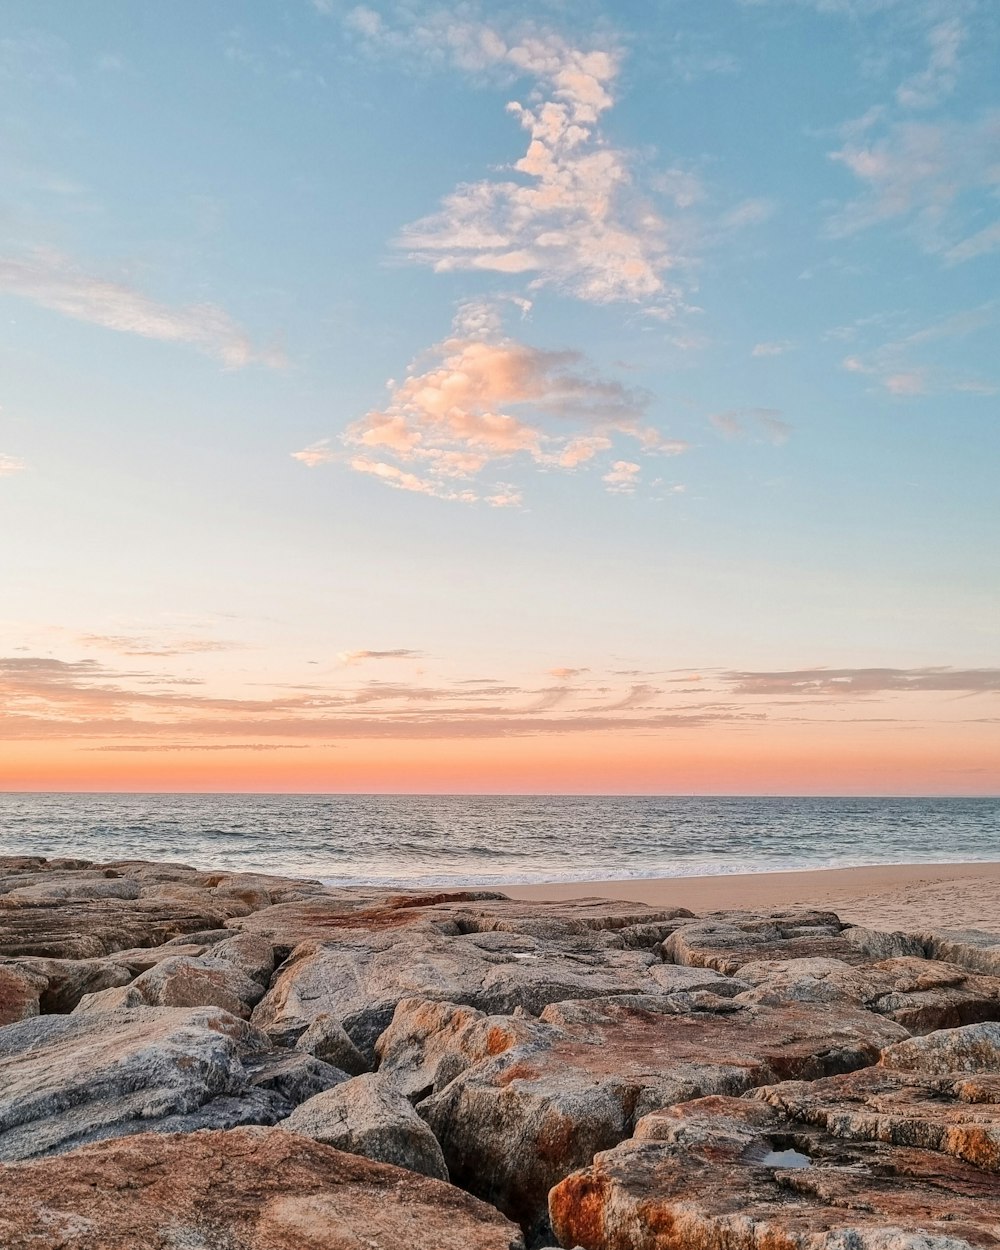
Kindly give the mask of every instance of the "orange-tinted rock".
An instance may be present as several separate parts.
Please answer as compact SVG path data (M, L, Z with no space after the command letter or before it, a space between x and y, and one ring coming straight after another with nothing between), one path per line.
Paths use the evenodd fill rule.
M789 1082L757 1090L757 1096L792 1120L822 1128L835 1137L851 1141L870 1141L939 1151L993 1172L1000 1171L1000 1106L997 1102L967 1101L964 1074L929 1077L877 1067L813 1082Z
M547 1190L567 1173L631 1134L637 1119L653 1109L713 1092L736 1094L785 1076L811 1079L873 1063L884 1045L906 1035L898 1025L847 1005L792 1004L782 1007L753 1007L706 995L718 1010L692 1010L683 995L561 1003L544 1010L540 1021L518 1021L528 1036L513 1047L470 1066L417 1107L439 1138L453 1181L492 1202L531 1231L543 1231Z
M146 1135L89 1146L52 1160L0 1167L0 1245L9 1250L172 1250L187 1246L201 1250L430 1250L524 1250L518 1230L493 1209L441 1181L370 1161L281 1130L238 1129L187 1135Z
M41 995L48 987L48 980L39 974L17 964L0 964L0 1026L8 1024L38 1015Z
M669 962L712 969L728 975L737 974L744 964L768 960L831 958L850 964L860 964L872 962L867 954L842 936L843 927L834 913L791 910L765 914L729 913L680 927L666 939L663 945L664 958Z
M789 1121L775 1110L732 1098L707 1098L665 1110L641 1124L637 1137L607 1152L554 1187L549 1198L551 1221L561 1245L586 1250L844 1250L963 1250L970 1246L991 1250L1000 1243L1000 1190L993 1175L931 1151L870 1143L850 1143Z

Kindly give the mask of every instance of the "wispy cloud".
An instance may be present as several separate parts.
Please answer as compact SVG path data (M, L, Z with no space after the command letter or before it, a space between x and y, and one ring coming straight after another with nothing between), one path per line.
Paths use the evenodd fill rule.
M761 435L768 441L775 445L783 445L792 433L793 426L783 419L780 410L760 407L750 407L739 409L732 409L710 415L709 422L727 438L738 439L750 437L756 434Z
M24 462L16 457L0 454L0 477L12 476L25 470L26 466Z
M84 647L113 652L126 657L171 657L185 655L221 653L242 649L243 644L223 640L191 638L155 639L140 635L98 634L89 633L78 635L78 642Z
M865 186L864 194L850 202L829 221L830 231L836 237L849 235L882 223L902 222L927 252L942 253L952 262L971 259L994 247L992 226L964 239L964 203L968 194L1000 188L1000 112L993 110L972 121L892 122L877 135L853 138L829 155Z
M733 672L725 675L733 694L775 696L801 695L828 698L854 698L886 693L947 692L976 694L1000 692L1000 668L960 669L945 667L927 667L906 669L890 668L818 669L753 672Z
M521 500L519 488L503 481L488 489L469 485L485 471L520 461L548 470L575 470L612 449L618 440L628 439L644 454L678 454L686 445L667 438L645 418L650 397L598 376L578 352L537 349L504 334L496 308L477 302L461 306L451 336L431 349L426 358L413 364L404 379L390 382L388 403L348 426L341 439L347 450L338 452L326 439L292 455L310 467L338 459L357 472L372 474L395 488L463 502L483 501L495 507L516 506Z
M395 648L386 650L373 650L363 649L341 652L338 658L344 663L350 665L357 665L369 661L400 660L409 660L422 658L424 654L422 651L404 648Z
M236 370L256 362L276 367L283 363L282 353L274 348L257 349L243 329L221 308L211 303L177 308L158 302L132 286L90 273L64 255L47 249L33 249L16 255L0 256L0 292L16 296L74 319L150 339L190 346Z
M896 100L901 106L912 109L925 109L937 104L954 90L957 78L960 52L968 37L967 29L957 16L953 16L932 26L927 33L928 59L926 67L901 83L896 92Z
M270 698L219 697L173 686L161 676L139 671L119 671L90 660L66 661L45 657L0 657L0 738L7 740L61 739L104 744L113 749L142 749L162 744L169 750L234 745L249 747L291 742L326 744L355 739L450 739L609 732L640 732L670 728L696 729L718 722L758 719L760 714L721 704L675 707L662 703L654 687L634 684L615 700L595 705L586 682L574 689L562 677L560 686L532 689L475 680L435 685L373 681L333 688L290 688Z
M761 342L754 345L750 354L755 358L766 358L780 356L793 349L794 345L791 340L782 340Z
M935 321L866 350L853 352L842 359L842 367L848 372L872 377L888 394L901 398L910 398L945 391L987 396L997 394L997 387L991 381L968 376L954 364L952 350L940 351L952 341L986 331L994 332L996 321L996 306L988 303L978 307L943 316ZM870 318L866 326L843 327L829 334L851 342L863 328L870 332L882 323L879 319Z

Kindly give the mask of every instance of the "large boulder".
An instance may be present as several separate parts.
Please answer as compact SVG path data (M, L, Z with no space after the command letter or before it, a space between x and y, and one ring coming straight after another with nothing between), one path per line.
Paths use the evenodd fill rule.
M440 1146L428 1126L416 1113L408 1100L383 1076L369 1073L347 1081L311 1098L297 1107L284 1123L283 1127L346 1151L446 1180L448 1172Z
M429 1032L424 1049L458 1051L459 1074L416 1105L439 1139L453 1180L490 1201L534 1233L544 1233L546 1193L560 1178L631 1134L637 1119L656 1108L714 1092L736 1094L782 1078L813 1079L875 1063L883 1047L907 1036L901 1026L849 1005L791 1004L780 1007L742 1005L717 995L679 995L622 997L554 1004L543 1011L540 1020L505 1021L506 1029L486 1021L472 1021L472 1035L443 1017L442 1032L454 1035L450 1045ZM419 1074L419 1029L410 1028L408 1047L397 1044L406 1030L392 1029L381 1044L384 1071L397 1066ZM476 1062L465 1062L476 1040L491 1052Z
M176 956L160 961L130 984L130 989L139 994L151 1006L178 1007L215 1006L246 1019L264 994L264 986L249 977L232 963L216 957L214 950L212 954L198 957Z
M0 1244L9 1250L213 1250L456 1250L524 1250L519 1230L495 1210L447 1184L337 1150L279 1129L246 1128L189 1135L145 1135L88 1146L57 1159L0 1167Z
M64 1151L86 1142L150 1131L175 1131L275 1123L291 1111L293 1103L279 1092L256 1085L246 1064L267 1053L267 1039L240 1019L217 1009L144 1009L38 1017L0 1028L0 1160L17 1160Z
M339 1021L365 1059L371 1061L375 1041L388 1025L400 1000L416 996L472 1006L491 1013L510 1013L519 1008L537 1014L548 1004L558 1000L615 994L663 992L649 971L660 962L651 951L606 945L603 932L590 930L544 941L532 935L499 931L444 934L429 921L415 921L391 930L345 929L336 943L305 943L298 947L276 975L265 998L253 1012L252 1022L281 1044L293 1044L322 1013Z
M760 1103L725 1097L712 1097L669 1108L638 1124L636 1137L604 1153L554 1187L549 1197L550 1220L561 1245L591 1250L845 1250L967 1250L971 1247L995 1248L1000 1217L1000 1193L995 1176L931 1151L866 1142L859 1146L787 1120L781 1113Z

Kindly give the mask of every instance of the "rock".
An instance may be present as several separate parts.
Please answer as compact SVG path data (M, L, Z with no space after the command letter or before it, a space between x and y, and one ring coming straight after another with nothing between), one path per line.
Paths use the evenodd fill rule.
M784 1001L851 1002L895 1020L913 1032L924 1032L1000 1018L1000 978L975 975L955 965L913 957L895 957L865 966L853 966L838 959L822 958L762 961L742 965L740 979L752 983L754 988L739 995L740 1002L779 1003Z
M458 1250L524 1250L519 1231L492 1208L441 1182L364 1159L281 1130L250 1128L190 1135L146 1135L89 1146L55 1159L0 1168L0 1246L19 1250L211 1250Z
M879 1066L814 1082L788 1082L754 1091L757 1097L779 1111L789 1120L822 1128L832 1136L855 1142L874 1142L939 1151L989 1171L1000 1172L1000 1104L965 1100L966 1086L960 1074L932 1078L909 1072L896 1072Z
M88 1141L149 1131L175 1131L249 1123L274 1123L290 1112L292 1103L272 1092L255 1088L243 1061L266 1052L266 1039L244 1022L221 1010L206 1008L186 1010L147 1008L96 1013L83 1011L67 1016L41 1016L0 1029L0 1160L16 1160L63 1151Z
M790 1122L774 1109L737 1099L716 1096L673 1107L638 1125L637 1137L597 1156L591 1165L557 1184L548 1198L552 1225L561 1244L591 1250L870 1250L966 1250L970 1247L995 1247L1000 1211L1000 1193L995 1178L969 1165L929 1151L870 1143L856 1145Z
M668 994L707 991L723 997L732 997L751 988L747 980L724 976L710 969L689 967L672 964L658 964L649 968L649 976L661 990Z
M923 939L917 935L894 931L880 931L861 926L853 926L844 929L841 935L844 940L874 961L879 961L904 957L926 958L928 954Z
M539 1034L536 1021L512 1016L489 1016L477 1009L422 999L404 999L398 1004L391 1023L375 1044L380 1072L391 1079L395 1087L411 1100L418 1101L442 1089L470 1065L504 1052L521 1043L530 1044Z
M40 1014L64 1014L72 1011L84 996L128 984L132 978L129 970L111 959L67 959L27 957L17 961L17 966L45 978L45 986L38 1001Z
M351 1040L338 1019L327 1013L320 1013L299 1037L295 1044L297 1050L303 1051L353 1076L357 1076L369 1070L369 1064Z
M713 1092L737 1094L781 1078L813 1079L873 1063L884 1046L906 1035L901 1026L848 1005L792 1004L781 1007L747 1006L713 995L706 996L720 1010L689 1011L679 995L613 998L556 1004L543 1010L540 1021L520 1020L516 1044L464 1068L451 1082L418 1104L418 1110L440 1141L452 1179L519 1221L532 1236L543 1236L547 1191L562 1177L631 1134L636 1120L653 1109ZM443 1018L442 1029L451 1031L454 1022ZM461 1029L456 1034L458 1049L463 1045ZM384 1065L389 1051L383 1038Z
M770 960L833 958L851 964L863 964L871 961L866 954L842 936L840 922L834 913L823 912L792 911L761 914L743 913L723 913L720 917L681 926L663 942L663 955L666 962L712 969L729 976L738 973L744 964Z
M0 964L0 1026L39 1015L41 994L49 987L47 979L22 965L14 963Z
M382 1075L370 1073L349 1080L299 1105L284 1123L284 1128L347 1151L444 1180L448 1180L448 1172L440 1146L428 1126L416 1113L407 1099Z
M348 1080L348 1074L312 1056L296 1051L268 1051L264 1055L248 1057L243 1061L253 1088L272 1091L278 1094L292 1106L296 1106Z
M84 995L73 1010L73 1014L105 1012L144 1007L150 1006L141 992L131 985L127 985Z
M243 1018L248 1018L253 1007L263 996L264 990L260 983L252 980L232 963L217 958L213 955L196 958L177 956L160 961L134 981L131 986L151 1006L178 1007L215 1006Z
M882 1066L897 1071L932 1075L962 1073L1000 1073L1000 1024L991 1022L940 1031L921 1037L915 1037L887 1048L880 1057Z
M452 935L442 934L430 921L409 917L406 925L379 931L345 929L336 943L305 943L297 948L276 975L265 998L254 1011L253 1022L280 1044L293 1044L321 1012L338 1019L367 1062L372 1059L375 1041L388 1025L400 1000L413 996L469 1005L493 1014L510 1013L519 1007L536 1015L546 1004L564 999L623 993L661 992L649 969L660 964L650 951L607 948L601 932L591 930L544 942L534 936L498 931Z
M922 938L926 953L933 958L955 964L974 972L1000 976L1000 934L974 930L961 930L925 933Z
M250 980L257 982L265 991L275 970L275 952L273 946L259 935L239 933L217 943L211 944L210 953L212 959L232 965Z

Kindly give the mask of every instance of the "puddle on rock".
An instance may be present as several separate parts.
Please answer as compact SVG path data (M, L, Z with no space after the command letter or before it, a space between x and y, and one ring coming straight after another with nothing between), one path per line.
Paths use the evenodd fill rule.
M762 1166L777 1168L809 1168L813 1162L809 1156L793 1149L769 1151L760 1162Z

